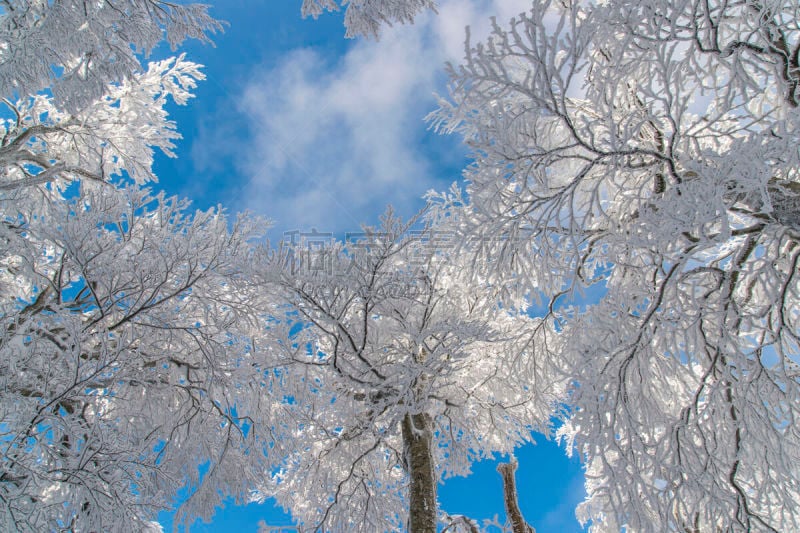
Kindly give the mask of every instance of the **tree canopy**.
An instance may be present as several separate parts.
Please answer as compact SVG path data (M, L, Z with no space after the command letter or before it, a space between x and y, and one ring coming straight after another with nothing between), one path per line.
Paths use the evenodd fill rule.
M496 289L471 282L458 258L440 252L436 233L403 223L388 211L381 226L321 249L302 241L287 246L262 263L262 279L270 301L285 303L283 320L273 314L266 346L281 361L271 391L283 399L274 437L275 475L261 493L275 496L305 528L338 531L384 531L388 530L437 531L436 487L443 478L468 474L473 461L511 452L522 443L530 440L533 429L546 430L553 403L559 398L564 385L531 355L531 339L541 323L521 312L500 308ZM441 517L445 526L453 520Z
M793 530L800 527L800 515L790 502L798 498L798 395L799 389L798 224L798 97L800 30L795 2L683 2L654 0L635 3L610 1L598 4L535 2L531 11L496 29L486 42L468 46L464 64L450 69L453 88L432 119L440 130L461 132L473 151L474 163L466 170L468 205L454 192L435 199L451 206L459 229L474 242L475 268L489 277L517 271L517 291L550 299L548 319L559 339L538 352L539 357L554 357L571 376L567 416L560 432L585 460L588 497L578 514L597 531ZM595 286L602 287L603 297L582 309L559 306L571 293ZM506 235L502 242L487 237Z
M800 529L800 294L800 114L800 6L790 0L556 2L540 0L477 44L467 35L463 64L449 66L450 87L429 119L438 132L460 133L472 151L463 186L428 194L428 207L408 224L388 211L380 226L318 248L306 241L273 245L261 241L265 222L247 215L228 218L221 208L190 213L187 201L152 192L154 149L171 155L179 133L163 108L168 99L185 104L203 73L182 55L143 66L140 60L164 39L172 46L222 29L203 6L148 0L0 0L0 94L7 109L0 128L0 522L7 531L157 531L156 512L174 506L184 488L177 521L210 516L223 499L278 499L303 528L321 530L476 530L476 522L438 509L437 485L448 476L467 474L473 460L511 452L536 431L561 439L585 463L587 496L577 515L595 531L788 531ZM347 35L379 36L381 25L408 22L435 4L426 0L304 1L303 15L344 8ZM516 514L508 526L516 533L531 529ZM513 462L501 470L513 493ZM573 298L584 291L596 295L577 306Z
M199 66L180 57L152 63L142 71L131 46L149 50L161 39L163 25L172 44L216 26L202 7L150 2L26 2L4 2L0 24L2 97L7 110L0 124L0 466L0 528L9 531L137 531L161 529L152 521L158 511L174 506L179 489L189 486L195 491L183 505L185 516L208 515L226 494L241 494L243 485L254 484L259 467L242 468L243 463L259 461L255 454L247 455L247 423L235 413L259 393L242 398L259 371L246 342L248 318L257 316L248 306L241 272L263 223L246 217L229 220L219 208L190 214L187 201L151 192L144 185L155 180L152 169L154 149L170 154L179 135L163 108L168 99L184 105L201 76ZM209 468L201 483L198 466L205 462Z

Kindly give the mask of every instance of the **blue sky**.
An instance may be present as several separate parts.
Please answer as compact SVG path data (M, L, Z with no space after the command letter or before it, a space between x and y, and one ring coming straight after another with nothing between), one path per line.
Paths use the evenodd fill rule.
M413 25L387 29L380 40L345 40L341 12L306 21L300 18L300 1L222 0L215 2L211 13L230 24L225 33L214 38L216 48L191 42L180 49L192 60L205 65L206 78L187 107L170 106L170 112L184 138L178 145L178 159L157 158L156 170L163 188L172 193L190 197L198 209L220 204L232 212L249 210L274 220L273 241L292 230L341 233L359 230L361 223L374 224L390 202L401 215L409 216L423 205L421 197L428 189L444 189L459 178L466 161L466 150L456 136L443 137L429 131L423 117L437 106L434 94L447 91L443 68L445 61L458 61L463 50L464 26L471 25L473 37L486 36L492 14L503 22L527 7L529 0L440 0L439 15L424 15ZM539 533L580 531L573 508L583 497L582 475L577 459L569 460L555 444L539 438L539 445L520 449L517 474L522 510ZM494 463L475 464L473 476L448 480L439 490L442 507L452 514L464 514L479 520L503 515L502 488ZM224 508L211 524L195 524L193 532L255 532L260 519L276 525L290 523L284 514L268 505ZM170 517L162 515L165 527Z

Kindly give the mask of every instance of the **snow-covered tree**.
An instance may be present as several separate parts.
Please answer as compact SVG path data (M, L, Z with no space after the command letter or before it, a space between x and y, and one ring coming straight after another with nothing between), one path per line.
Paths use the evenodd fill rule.
M70 201L55 201L37 187L16 192L33 198L25 203L3 194L0 198L2 254L0 273L0 485L0 523L5 531L79 530L84 531L139 531L160 510L172 507L178 489L186 485L198 489L184 509L191 517L208 514L221 497L217 490L236 495L252 478L240 464L246 429L235 408L244 409L254 369L245 340L236 335L247 316L246 295L237 276L252 228L244 220L229 231L225 217L215 210L186 216L184 202L151 195L136 186L121 189L83 182L81 194ZM198 463L210 462L203 484L199 483Z
M100 97L110 82L121 82L142 70L139 55L148 54L165 38L173 49L189 37L208 42L207 34L220 30L221 24L208 15L207 6L154 0L1 0L0 5L0 96L13 99L27 97L49 88L58 108L74 113L86 104Z
M588 3L535 1L531 11L494 30L487 42L468 45L463 65L451 69L452 90L432 119L440 130L462 132L473 152L474 162L466 171L469 205L454 191L433 199L447 205L477 256L473 264L490 281L515 271L513 292L550 298L548 318L559 338L546 347L570 378L570 409L562 433L586 461L588 496L578 513L596 531L786 531L800 530L800 366L800 177L798 173L800 137L800 21L797 2L776 0L708 1L647 0ZM600 295L581 308L567 308L561 303L587 287Z
M512 309L499 307L495 289L470 283L456 257L446 254L447 236L428 231L413 232L389 213L381 226L341 242L320 243L306 240L284 247L266 263L269 269L262 279L273 300L290 304L275 311L270 328L275 341L261 348L283 363L274 372L272 391L282 397L270 451L275 476L261 490L289 509L302 528L336 531L389 531L436 532L438 525L466 519L438 516L437 485L445 477L467 474L474 460L512 452L516 446L531 439L531 430L548 426L550 409L564 389L530 353L540 322Z
M258 383L263 370L253 359L248 330L255 324L242 271L260 223L245 217L230 223L219 209L189 214L187 202L150 193L142 184L155 179L151 169L154 148L169 153L177 134L163 107L168 98L184 104L200 75L199 66L180 57L156 63L120 83L110 83L93 99L85 98L77 111L65 111L47 94L4 100L8 110L0 126L0 526L3 531L139 531L160 529L151 521L159 510L174 507L179 489L188 487L192 495L183 502L176 520L208 516L224 496L245 496L264 470L263 454L248 452L256 437L253 424L269 425L242 412L269 418L269 410L253 408L264 403ZM41 3L43 8L62 6L67 2Z

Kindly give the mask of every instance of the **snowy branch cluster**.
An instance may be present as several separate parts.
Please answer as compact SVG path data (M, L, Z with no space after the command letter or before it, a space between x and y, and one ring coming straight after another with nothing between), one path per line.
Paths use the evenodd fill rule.
M388 212L381 227L368 229L366 239L352 250L337 242L327 252L332 268L324 269L298 265L292 249L281 249L262 263L264 271L259 278L276 302L284 302L285 319L274 317L269 329L287 331L271 347L281 367L275 371L281 382L280 426L292 432L275 442L276 474L261 493L276 496L306 527L337 531L380 531L401 529L406 519L408 477L423 484L435 503L435 487L443 477L468 474L470 462L497 453L511 453L517 445L530 440L532 429L543 429L553 402L560 397L559 386L531 354L532 340L542 324L522 313L501 310L496 289L472 283L456 257L426 252L422 239L409 237L409 228ZM426 440L417 471L410 450L417 438Z
M448 476L468 474L472 461L511 452L537 432L561 438L585 463L587 496L577 515L595 531L792 531L800 528L800 279L800 114L800 4L788 0L554 2L541 0L480 43L467 42L463 64L449 67L450 91L429 119L438 130L462 134L472 153L465 187L428 195L428 209L406 224L388 210L379 228L365 228L359 241L334 242L314 255L305 242L257 244L265 223L245 215L230 221L220 209L190 213L185 201L150 192L154 149L170 154L178 132L163 108L167 98L184 105L203 73L183 56L141 66L138 57L165 39L174 47L187 38L205 39L221 27L202 6L147 0L0 0L0 93L5 107L0 130L0 529L11 531L157 531L156 513L180 503L177 522L206 517L229 495L239 502L276 497L303 529L339 531L475 531L475 521L438 510L436 486ZM434 3L423 0L367 0L344 3L348 35L378 35L382 24L407 23ZM341 7L332 1L305 1L302 13L313 16ZM447 251L425 245L441 231L454 238ZM508 527L515 532L531 530L518 515ZM573 305L583 291L595 296ZM533 304L547 311L532 318Z
M515 245L478 248L474 266L488 278L515 270L522 282L518 290L543 294L551 301L550 314L560 330L559 340L540 356L555 359L570 376L569 411L560 432L586 461L588 498L578 512L595 530L678 531L786 531L800 528L800 516L793 505L798 489L800 318L798 267L800 217L798 161L800 26L795 2L679 2L655 0L636 4L610 1L596 7L539 2L504 29L497 25L489 41L469 47L464 65L451 69L452 93L432 118L440 129L461 132L473 150L474 164L467 170L469 206L457 209L457 225L465 234L508 234ZM558 308L563 294L598 286L604 295L584 309ZM437 197L443 204L462 205L457 193Z
M46 88L51 91L57 106L73 113L105 93L108 82L125 80L142 68L136 53L149 54L164 38L174 48L188 38L208 41L208 33L222 30L222 25L207 14L207 6L196 4L183 5L161 0L114 0L102 1L80 0L1 0L0 7L3 11L0 23L0 93L5 97L15 95L24 97Z
M425 10L436 10L436 3L432 0L353 0L341 1L339 5L335 0L303 0L302 7L303 16L319 17L324 11L339 11L340 5L345 7L345 24L347 37L367 36L377 38L380 34L381 27L395 23L413 23L416 15Z
M7 531L147 531L157 511L171 507L178 490L185 486L199 487L184 507L193 519L221 501L220 489L243 482L242 476L223 466L244 458L245 423L236 413L242 383L251 383L254 371L241 327L250 312L240 264L251 251L250 241L261 231L258 222L245 219L230 221L218 210L189 214L184 200L151 193L144 185L155 180L152 170L154 148L169 153L178 134L163 107L168 98L185 104L201 75L198 65L179 57L155 63L141 71L132 46L147 51L160 41L165 27L174 43L217 27L200 6L180 7L160 2L2 2L0 76L6 111L0 129L0 435L0 529ZM208 483L199 484L197 464L212 460Z

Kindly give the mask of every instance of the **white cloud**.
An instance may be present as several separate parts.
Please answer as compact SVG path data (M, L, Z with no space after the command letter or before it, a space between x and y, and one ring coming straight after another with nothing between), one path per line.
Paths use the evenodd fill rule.
M422 15L413 26L399 26L386 30L379 42L359 40L336 62L331 62L315 49L299 49L288 53L279 64L253 72L250 83L244 88L239 110L251 132L241 170L248 180L243 189L246 207L276 219L278 229L306 229L313 226L322 231L358 230L360 222L373 223L389 202L406 216L422 205L418 198L430 187L441 188L458 177L453 171L444 176L440 159L452 159L452 155L435 150L452 150L452 142L437 144L434 150L419 150L427 131L422 118L435 107L434 92L444 92L443 65L447 60L457 62L463 54L464 28L472 25L473 40L487 36L491 14L503 21L528 8L530 0L494 0L490 2L447 0L440 3L439 15Z

